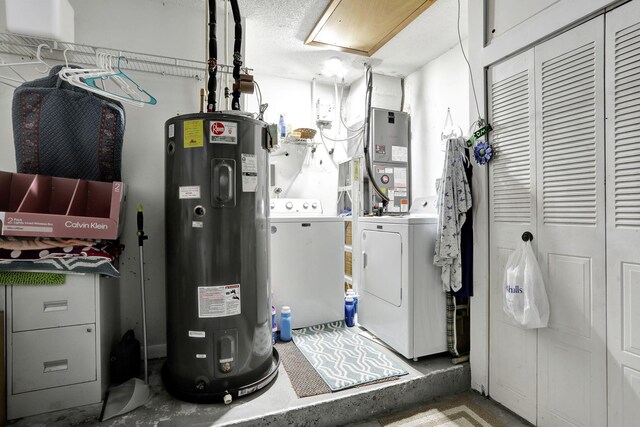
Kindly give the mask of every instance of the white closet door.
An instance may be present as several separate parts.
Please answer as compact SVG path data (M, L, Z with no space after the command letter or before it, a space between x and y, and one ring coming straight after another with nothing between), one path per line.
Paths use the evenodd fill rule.
M622 6L607 14L606 20L607 128L607 261L608 315L609 426L637 426L640 422L640 0Z
M496 154L490 165L490 251L491 255L490 302L490 366L489 393L492 398L531 422L536 424L536 374L537 334L535 330L526 330L515 326L503 312L502 303L504 267L509 256L520 243L522 233L529 230L536 235L536 207L535 150L534 85L533 70L534 66L533 49L490 68L488 72L489 108L490 115L489 120L493 127L492 142Z
M536 236L538 255L550 303L549 327L538 331L538 426L589 426L600 427L606 425L606 319L605 218L604 51L604 17L600 16L536 47L535 60L537 121L536 150L538 203L537 207L538 231Z

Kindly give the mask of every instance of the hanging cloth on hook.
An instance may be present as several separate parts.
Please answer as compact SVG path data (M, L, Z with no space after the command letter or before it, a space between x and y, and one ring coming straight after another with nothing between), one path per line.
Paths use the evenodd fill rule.
M458 291L462 285L461 256L461 229L465 221L467 212L472 206L471 194L463 162L464 152L459 139L448 139L445 162L439 188L437 205L438 211L438 223L436 231L436 243L433 264L442 268L442 283L444 291Z
M63 66L56 66L50 72L49 76L22 84L14 92L12 108L15 152L18 172L108 182L121 180L121 156L125 125L125 112L123 106L118 102L73 86L61 80L57 74Z

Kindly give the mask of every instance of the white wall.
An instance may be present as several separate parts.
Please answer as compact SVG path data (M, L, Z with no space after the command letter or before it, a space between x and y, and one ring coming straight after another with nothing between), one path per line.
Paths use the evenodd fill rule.
M284 190L279 197L294 198L316 198L322 201L324 215L336 215L337 185L337 163L345 159L345 143L326 140L326 145L329 150L335 148L333 156L329 155L318 133L314 140L319 143L313 154L311 148L282 143L280 149L271 154L271 164L275 164L275 182L271 184ZM303 128L315 128L315 101L319 99L323 103L331 103L335 108L337 104L333 85L316 83L314 99L312 103L312 82L308 81L289 79L256 73L255 79L260 86L264 103L270 104L264 116L265 122L278 123L279 117L282 113L288 129ZM335 117L332 129L323 131L328 137L336 139L347 136L343 128L338 135ZM258 111L256 97L248 97L247 107L248 111Z
M460 126L466 136L469 127L468 70L458 45L431 61L405 79L405 110L411 114L412 197L436 196L435 180L441 177L445 154L441 136L447 113L447 107L450 111L455 124Z

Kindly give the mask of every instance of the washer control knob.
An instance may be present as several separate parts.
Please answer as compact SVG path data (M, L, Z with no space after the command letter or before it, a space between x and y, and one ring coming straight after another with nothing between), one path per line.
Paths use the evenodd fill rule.
M303 208L306 209L310 206L309 205L306 201L304 204L303 202Z
M291 210L293 207L293 203L291 202L287 202L285 206L287 208L285 209Z
M313 202L315 203L312 203L312 208L315 209L318 207L317 203Z

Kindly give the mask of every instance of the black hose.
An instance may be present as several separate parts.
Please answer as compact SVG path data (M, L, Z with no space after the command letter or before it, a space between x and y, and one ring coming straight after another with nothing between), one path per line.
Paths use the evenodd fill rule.
M364 133L363 142L364 159L366 167L366 171L370 181L376 193L382 200L383 207L387 206L389 199L382 191L378 185L372 172L370 164L373 160L369 153L370 135L370 126L371 104L373 87L371 66L367 64L366 66L365 81L366 86L365 107Z
M209 80L208 81L208 88L207 111L212 113L216 108L216 92L217 82L216 78L217 66L217 49L216 26L216 0L209 0L209 44L208 48L209 52L208 67Z
M235 26L234 41L233 66L233 75L234 81L232 96L232 110L240 110L240 105L239 101L241 92L240 91L240 68L243 64L241 51L242 41L242 28L240 11L237 0L230 0Z

